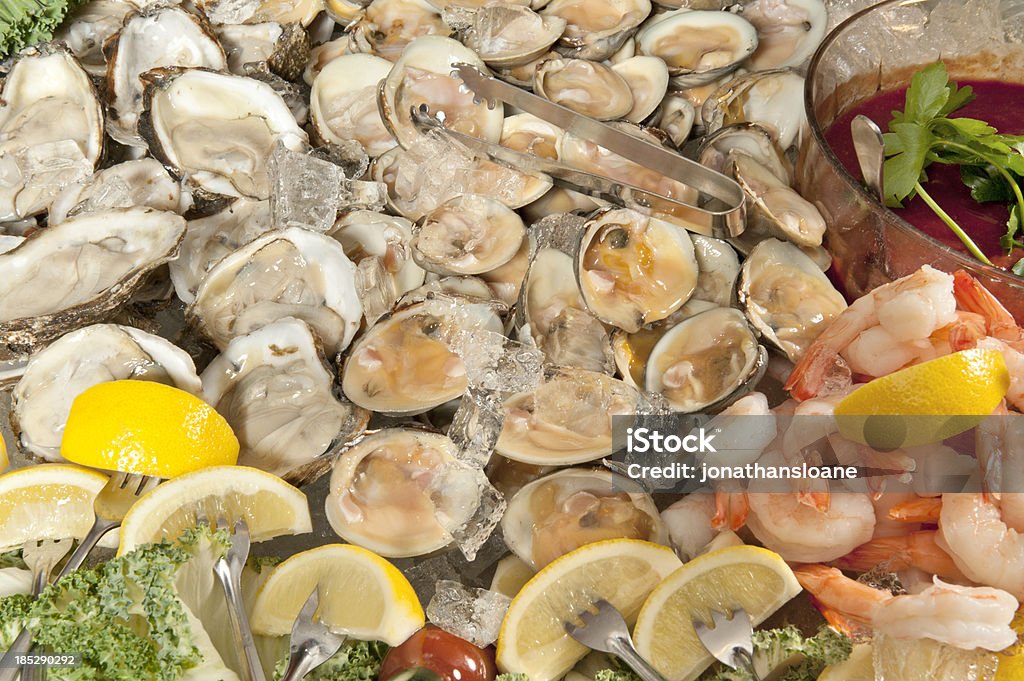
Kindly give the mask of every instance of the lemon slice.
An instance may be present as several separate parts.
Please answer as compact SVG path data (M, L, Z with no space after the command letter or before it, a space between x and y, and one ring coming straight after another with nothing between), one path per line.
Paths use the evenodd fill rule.
M87 534L94 520L93 500L106 483L107 477L101 473L74 465L50 463L19 468L0 476L0 550L6 550L20 545L29 540L43 539L82 538Z
M70 461L95 468L169 478L209 466L235 464L238 458L239 443L227 421L210 406L197 397L180 389L150 381L121 380L101 383L81 392L72 404L61 443L61 455Z
M826 667L818 678L818 681L875 681L872 646L868 644L859 644L854 646L850 655L845 661Z
M880 449L891 449L921 445L939 441L975 427L998 406L1008 390L1010 377L1002 355L996 350L970 349L951 354L900 370L862 385L841 401L834 410L840 432L845 438Z
M509 555L499 561L496 566L495 572L490 585L490 590L503 594L511 598L515 597L526 583L535 575L534 569L515 555Z
M301 491L273 475L258 469L239 466L216 466L182 475L160 485L137 501L125 516L121 529L121 542L118 554L123 554L141 545L179 537L184 530L195 525L197 513L201 511L213 522L223 515L231 523L240 518L246 519L252 541L257 542L288 534L300 534L312 531L307 499Z
M8 468L9 464L9 460L7 452L6 444L4 439L2 433L0 433L0 472L4 471Z
M692 622L696 618L711 621L710 610L726 611L741 607L746 610L755 626L763 621L802 590L793 573L779 555L766 549L750 546L735 546L708 553L691 561L673 573L650 594L639 613L633 635L638 651L670 681L688 681L695 678L714 660L698 639Z
M553 561L527 582L512 601L503 621L497 644L497 664L502 671L524 673L533 681L551 681L564 675L590 651L565 633L563 623L572 620L595 601L603 598L619 609L627 620L631 621L650 592L667 576L681 566L678 557L667 547L643 541L628 539L615 539L588 544Z
M287 635L306 600L314 589L319 589L319 620L332 630L362 640L380 640L392 646L398 645L425 625L424 611L412 586L397 568L380 556L366 549L352 545L335 544L320 547L293 555L276 567L258 593L251 618L252 629L257 633L270 636Z

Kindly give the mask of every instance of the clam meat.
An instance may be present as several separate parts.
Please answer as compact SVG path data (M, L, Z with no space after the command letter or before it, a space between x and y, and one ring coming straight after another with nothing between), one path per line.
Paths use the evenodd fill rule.
M651 12L652 7L649 0L551 0L541 11L542 15L560 17L568 23L560 41L561 49L572 57L595 60L603 60L615 53L634 33Z
M445 202L419 220L414 229L411 243L413 259L425 270L444 275L474 275L490 271L510 261L521 248L526 232L525 226L518 214L497 200L478 194L464 194Z
M310 100L310 115L318 136L326 142L338 144L354 139L359 142L371 157L376 157L395 146L395 141L386 128L380 116L377 103L377 91L379 82L387 76L393 65L385 59L367 54L349 54L335 58L323 67L313 82Z
M624 488L632 482L621 480L614 482L611 471L574 468L558 471L525 485L511 498L501 522L504 539L512 551L535 570L541 569L563 555L584 545L598 541L620 538L636 539L668 545L668 535L652 498L638 488L626 492Z
M584 115L601 120L617 119L629 113L634 106L632 92L625 79L610 67L598 62L581 59L553 59L541 63L535 71L533 88L536 94Z

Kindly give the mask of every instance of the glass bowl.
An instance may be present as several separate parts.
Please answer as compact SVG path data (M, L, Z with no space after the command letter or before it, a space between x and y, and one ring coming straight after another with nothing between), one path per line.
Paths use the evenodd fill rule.
M825 132L833 122L854 105L881 91L904 88L916 70L941 58L947 66L951 79L1000 80L1024 84L1024 0L887 0L852 15L829 33L812 58L806 80L804 101L811 137L803 146L797 164L797 184L802 194L814 201L828 223L826 243L833 257L832 277L851 299L927 264L945 271L969 270L1010 309L1018 320L1024 322L1024 278L982 263L921 232L886 207L843 166L826 142Z

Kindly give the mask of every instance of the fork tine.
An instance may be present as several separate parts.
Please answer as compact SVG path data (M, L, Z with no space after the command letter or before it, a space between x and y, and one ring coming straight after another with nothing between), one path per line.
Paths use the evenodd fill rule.
M312 622L318 607L318 588L315 588L307 599L299 613L296 623L300 622L307 623L311 623Z

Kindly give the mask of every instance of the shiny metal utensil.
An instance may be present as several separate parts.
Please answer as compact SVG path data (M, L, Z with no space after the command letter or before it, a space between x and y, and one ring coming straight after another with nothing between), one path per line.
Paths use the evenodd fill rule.
M585 610L576 614L581 623L565 622L564 629L571 637L591 649L613 654L622 659L643 681L665 681L664 677L645 660L637 651L631 639L628 627L621 613L608 601L601 599L592 604L597 611Z
M733 669L742 668L750 674L753 681L761 681L753 666L753 625L746 611L741 608L727 613L712 611L712 626L708 626L704 621L693 620L693 625L700 640L707 650L718 660Z
M95 520L90 530L55 577L55 581L80 567L101 538L112 530L120 526L125 514L140 497L160 483L161 479L136 474L114 473L94 501ZM23 630L0 660L0 681L14 681L18 673L18 669L13 662L15 658L31 651L31 636L29 631Z
M228 613L244 678L250 681L266 681L262 664L257 651L241 594L241 574L250 550L250 536L245 519L239 519L232 526L230 539L231 545L226 555L217 560L213 569L223 588L228 608ZM222 516L217 519L217 528L228 528L230 522ZM199 523L209 524L204 515L198 518Z
M22 558L32 574L31 594L33 598L38 596L48 584L51 573L58 562L67 555L74 542L69 538L58 540L43 540L26 542L23 547ZM35 666L23 666L21 670L21 681L36 681L44 675L43 670Z
M327 660L339 650L346 637L334 633L314 618L318 607L318 592L315 588L301 610L293 626L290 641L290 653L288 665L281 681L298 681Z
M851 121L851 132L854 148L862 175L866 185L880 200L884 204L885 200L884 191L884 143L882 133L878 125L865 115L860 114Z
M546 173L555 183L649 214L662 214L677 218L693 225L695 230L725 238L741 234L745 226L745 201L743 191L734 180L656 144L636 138L608 125L487 75L471 65L455 64L453 72L476 97L491 104L502 101L541 118L561 128L670 179L697 190L701 197L695 204L608 177L582 172L568 166L529 154L524 154L437 126L441 133L459 141L473 151L486 155L494 161L520 169ZM418 126L429 122L418 118L414 110L413 117Z

